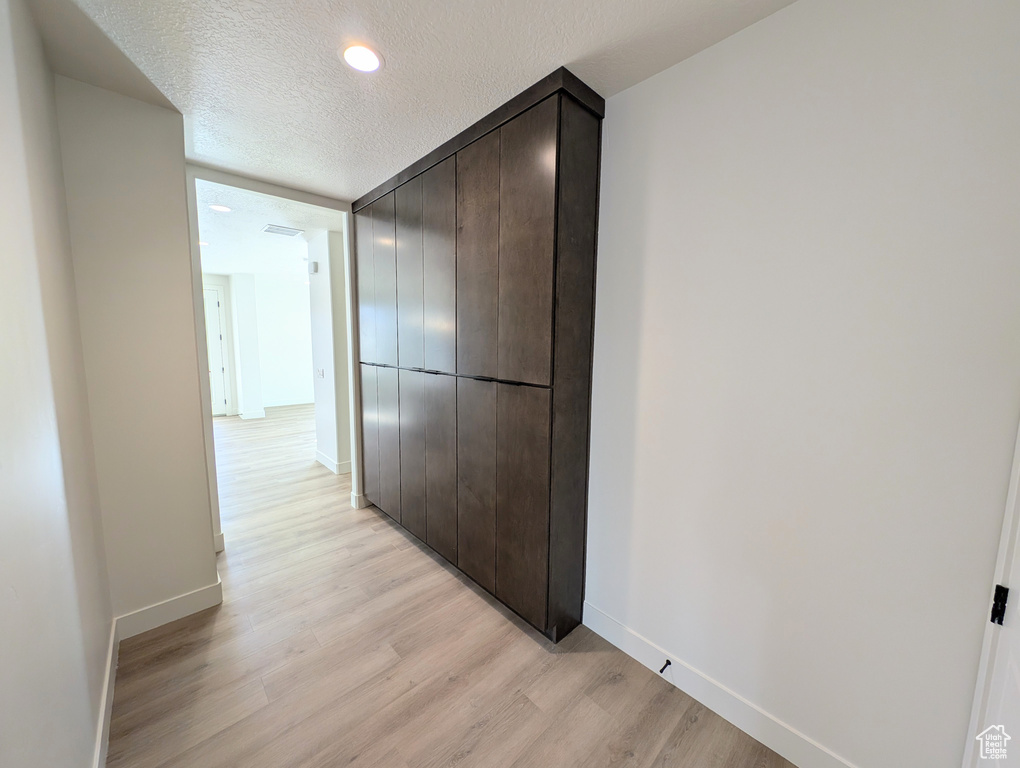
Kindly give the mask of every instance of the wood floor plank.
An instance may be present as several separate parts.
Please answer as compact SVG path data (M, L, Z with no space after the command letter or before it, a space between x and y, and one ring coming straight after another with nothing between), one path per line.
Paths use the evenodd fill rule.
M111 768L505 768L589 766L599 768L789 768L793 766L582 626L555 646L374 508L355 510L350 505L350 476L332 474L315 461L314 411L309 405L268 409L265 420L214 419L221 513L227 548L218 558L225 604L121 643L108 762Z

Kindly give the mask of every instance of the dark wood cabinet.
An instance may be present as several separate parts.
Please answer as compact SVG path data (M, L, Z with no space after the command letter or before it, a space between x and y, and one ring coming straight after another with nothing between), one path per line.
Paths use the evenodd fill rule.
M457 382L458 528L458 567L491 593L496 590L496 479L497 465L496 382L461 377Z
M498 379L549 385L551 380L557 161L557 137L559 97L552 96L500 128L500 143L498 269Z
M547 608L549 516L550 389L501 383L497 385L496 536L496 596L535 626L545 626Z
M379 426L378 417L377 366L362 364L360 368L362 431L363 450L362 455L365 496L377 507L380 503Z
M456 157L450 157L422 174L423 265L424 325L424 366L427 370L455 373L457 369L457 302L457 231Z
M495 131L456 154L457 188L457 278L456 291L457 313L457 374L496 378L497 366L499 188L499 132Z
M377 410L379 457L379 497L376 505L397 522L401 522L401 495L400 478L401 474L399 420L399 394L398 369L389 367L376 367L377 389Z
M426 426L424 380L425 374L419 371L401 369L398 376L399 390L400 522L405 528L424 542L426 539Z
M401 368L424 368L424 324L422 201L422 180L419 176L395 190L396 233L397 317L398 361Z
M425 417L427 543L453 564L458 562L458 492L457 475L458 467L457 444L457 377L424 373Z
M356 251L356 259L360 360L366 362L376 362L375 292L374 273L374 240L372 214L372 206L368 206L355 214L355 237L358 244Z
M354 203L361 377L361 406L365 491L369 500L555 642L580 623L583 602L596 238L602 98L562 68Z
M389 193L372 205L373 235L374 295L375 355L372 362L394 366L398 364L397 311L397 277L396 266L394 193Z

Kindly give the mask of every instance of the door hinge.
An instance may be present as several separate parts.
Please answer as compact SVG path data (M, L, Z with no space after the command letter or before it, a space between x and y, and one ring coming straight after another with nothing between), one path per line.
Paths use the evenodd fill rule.
M217 301L217 307L220 307L221 306L219 301Z
M994 592L992 609L991 614L991 622L1001 626L1004 620L1009 591L1008 588L1002 585L996 585Z
M219 335L219 340L222 340L223 338L222 334Z

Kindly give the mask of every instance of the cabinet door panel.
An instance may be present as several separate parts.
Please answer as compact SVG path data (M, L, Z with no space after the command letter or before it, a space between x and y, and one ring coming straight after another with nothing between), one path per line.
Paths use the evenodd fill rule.
M500 128L499 262L498 335L498 378L546 385L551 383L557 135L558 99L552 96Z
M425 415L427 543L453 564L458 563L457 552L458 539L457 524L457 379L453 376L425 374Z
M360 368L361 376L361 396L364 486L364 495L375 505L380 504L379 427L378 420L377 367L362 364Z
M491 593L495 591L496 566L495 549L496 515L496 384L492 382L460 378L457 385L458 523L458 567Z
M497 575L496 596L537 627L544 630L547 612L549 513L550 391L544 388L499 384L497 394Z
M418 176L395 190L398 347L399 366L407 368L424 368L423 305L422 209L422 178Z
M426 539L426 466L424 382L425 374L419 371L399 370L399 383L400 516L401 524L409 531L423 541Z
M456 200L456 157L451 157L427 171L422 177L423 192L422 197L424 273L424 368L452 373L456 373L456 303L457 281L456 246L457 209Z
M372 204L374 255L374 275L375 291L374 320L376 331L376 362L388 365L397 365L397 296L395 242L395 215L394 200L396 195L392 192Z
M399 383L397 369L380 367L375 370L377 375L378 403L380 485L378 507L399 523L401 519L400 489Z
M355 213L356 257L357 289L359 333L359 360L366 362L375 362L376 336L374 317L375 292L374 273L374 248L371 206Z
M495 131L457 152L457 293L457 373L466 375L497 377L498 253L500 204L499 195L499 132Z

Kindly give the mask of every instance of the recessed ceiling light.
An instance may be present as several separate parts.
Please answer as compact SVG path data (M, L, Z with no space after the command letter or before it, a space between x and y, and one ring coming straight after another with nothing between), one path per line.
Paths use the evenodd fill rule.
M343 52L342 56L348 65L357 70L364 72L372 72L377 70L381 67L382 59L380 55L366 46L360 45L353 45L346 48Z
M209 206L211 210L219 212L231 212L231 208L224 205L218 204L213 204Z
M197 243L201 246L208 246L209 244L208 242L204 241L200 241Z

